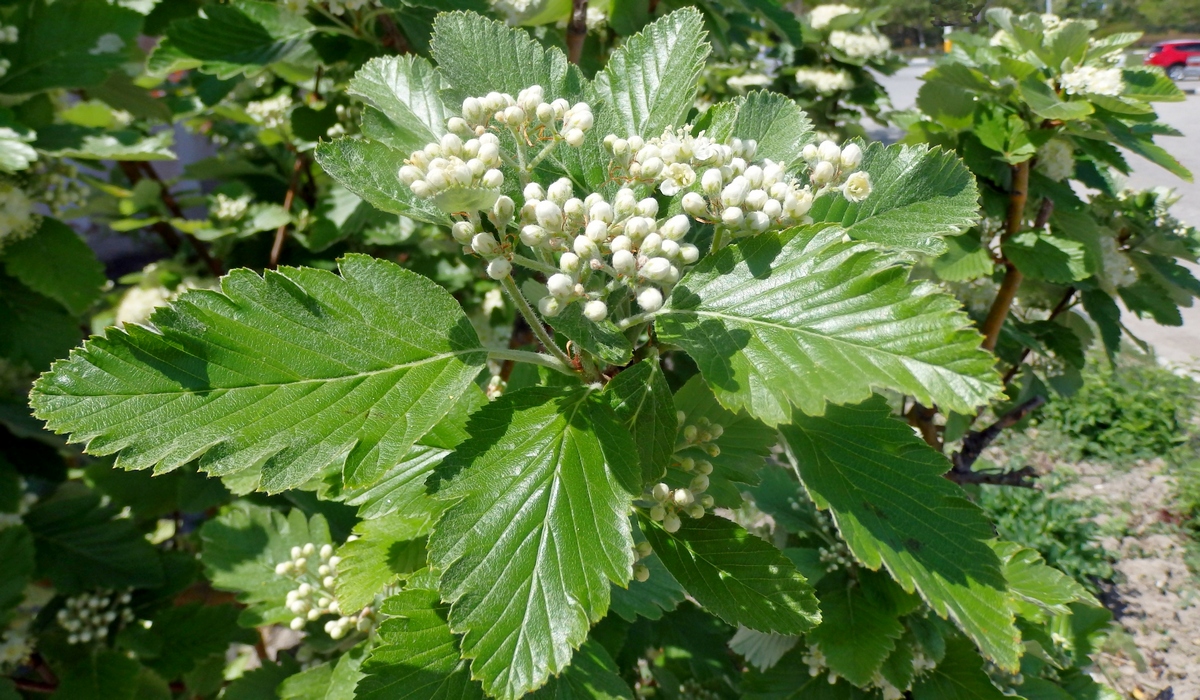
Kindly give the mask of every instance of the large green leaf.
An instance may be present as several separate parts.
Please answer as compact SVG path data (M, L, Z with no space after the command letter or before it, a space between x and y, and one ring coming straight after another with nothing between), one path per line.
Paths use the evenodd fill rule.
M439 91L442 87L442 80L436 69L425 59L412 55L379 57L374 58L357 71L349 83L347 92L363 97L386 117L391 128L389 145L400 150L411 152L422 148L428 143L437 142L446 131L446 120L453 114L442 101Z
M38 502L23 518L33 536L36 547L37 572L40 577L49 577L58 591L67 595L102 587L114 589L152 587L162 585L163 569L157 552L127 518L118 518L116 510L102 504L100 495L75 482L69 482L59 488L53 497Z
M541 86L548 100L563 97L568 74L574 73L577 82L581 75L571 68L564 53L557 48L545 49L526 32L471 12L441 13L435 21L430 53L450 85L448 104L457 108L465 97L483 96L495 90L516 96L522 89L536 84Z
M983 660L967 640L959 638L947 642L945 656L933 670L919 680L912 689L913 700L1003 700L1012 697L1003 693L993 685L988 675L983 669Z
M812 125L807 115L792 99L777 93L762 91L754 91L745 96L715 106L712 111L712 121L706 130L710 136L720 141L725 141L731 138L753 139L757 142L756 159L769 159L788 169L798 162L804 146L814 140Z
M315 152L317 161L325 171L349 190L382 211L400 214L421 221L438 224L448 224L449 218L428 200L416 197L399 179L398 172L409 154L379 142L350 138L342 138L319 144Z
M427 574L414 579L411 587L384 601L381 611L390 617L378 629L381 644L373 650L362 666L363 677L358 683L355 697L359 700L481 700L484 696L480 684L471 679L466 661L460 658L458 639L450 630L447 620L449 606L441 603L433 577Z
M462 655L472 660L472 677L481 680L487 693L506 700L535 689L566 668L572 653L587 637L588 628L608 611L610 582L624 585L631 577L633 542L627 517L634 496L641 493L641 476L635 444L604 399L590 390L537 387L509 393L473 414L467 427L471 437L444 461L439 472L452 478L438 496L453 501L430 537L430 562L441 572L440 591L451 604L450 627L462 636Z
M575 655L570 666L559 676L552 679L547 685L527 697L538 700L633 700L633 694L627 683L622 679L616 664L602 645L594 640L587 640Z
M626 589L614 584L611 590L610 608L613 613L629 622L633 622L639 617L654 620L661 619L664 613L672 611L685 599L686 593L678 582L662 564L657 555L652 555L638 562L648 567L650 577L645 581L632 580Z
M675 439L678 423L676 412L670 389L657 361L652 358L637 363L623 370L606 385L605 390L617 417L631 433L638 451L643 484L647 484L662 476L675 450Z
M1043 81L1039 75L1030 75L1021 81L1018 85L1021 96L1029 106L1035 115L1044 119L1059 120L1078 120L1083 119L1094 112L1093 106L1088 102L1083 100L1063 101L1048 84Z
M146 135L134 129L124 129L111 131L95 127L87 127L70 124L53 124L40 129L34 145L39 149L57 157L93 160L146 161L174 160L177 156L169 149L173 142L173 131L163 130L151 135Z
M1012 542L993 541L992 546L1002 561L1004 575L1010 592L1020 599L1043 608L1052 613L1063 615L1070 614L1069 604L1077 602L1092 605L1100 605L1095 599L1079 582L1055 568L1048 565L1037 551Z
M284 5L256 0L237 0L229 5L215 5L204 8L204 15L178 20L168 26L166 36L174 50L202 62L202 69L225 78L289 59L303 50L314 28L300 13L289 11Z
M0 356L19 363L27 363L34 369L39 371L47 369L55 359L63 356L82 339L82 334L76 317L66 312L60 303L32 290L6 274L0 273Z
M317 514L310 520L298 509L294 509L287 515L273 509L244 502L238 502L220 516L207 522L200 531L202 546L201 558L214 588L237 592L239 601L248 606L241 619L250 625L287 623L295 615L285 607L286 595L298 585L290 579L275 573L275 565L291 560L291 548L311 543L318 547L332 542L325 518Z
M1157 66L1141 66L1122 69L1122 76L1125 86L1122 96L1148 102L1153 101L1179 102L1187 99L1187 95Z
M620 47L611 54L603 72L596 74L595 89L612 111L611 123L619 136L639 135L647 138L661 135L664 130L681 125L694 102L699 76L710 49L705 37L703 17L695 8L684 8L668 15L645 27L640 33L626 39Z
M1033 279L1059 284L1067 284L1087 278L1090 273L1087 267L1085 246L1080 242L1053 235L1031 231L1027 231L1005 241L1003 245L1004 255L1025 275Z
M548 321L554 328L574 344L594 355L604 363L620 366L628 364L632 356L632 344L611 320L606 319L600 322L594 322L586 318L582 312L583 304L570 304L558 315Z
M780 429L795 460L799 476L818 507L831 510L842 537L859 562L873 570L885 565L906 592L916 590L939 615L951 617L1001 668L1015 669L1021 650L999 561L987 542L993 535L991 525L978 508L965 499L958 487L941 476L950 468L947 460L916 437L908 425L891 417L886 399L878 396L858 406L832 407L821 417L796 416L793 424Z
M843 573L823 577L817 588L822 616L821 624L806 637L807 641L818 648L825 658L828 668L858 686L868 686L893 650L905 629L899 618L899 611L883 587L875 582L886 574L868 574L853 579Z
M357 684L363 676L361 668L367 653L368 645L363 643L342 654L333 661L313 666L284 680L275 691L281 700L355 700Z
M865 148L860 170L869 173L872 185L871 194L863 202L852 203L836 191L818 197L809 214L815 222L832 222L840 224L851 237L929 254L938 254L947 249L943 236L958 234L978 221L978 193L973 175L954 153L923 145L907 146L873 143Z
M8 273L32 289L63 304L72 313L79 314L88 308L99 296L106 279L103 266L89 247L70 227L53 218L45 217L37 231L30 236L6 245L1 258Z
M232 605L203 605L199 603L188 603L183 605L167 607L155 613L148 628L134 627L127 630L138 637L136 649L138 656L146 665L166 678L176 678L194 668L199 661L214 654L224 654L232 642L252 644L259 640L256 631L238 627L238 609Z
M659 338L687 349L722 404L734 411L742 409L772 426L790 420L793 405L808 414L821 414L827 402L848 403L866 399L876 386L911 394L924 404L966 414L996 396L1000 388L991 355L979 348L980 338L953 298L938 292L932 284L910 284L900 259L867 243L845 241L843 229L832 227L801 227L779 234L762 234L709 255L680 281L657 320Z
M8 525L0 530L0 559L6 563L0 573L0 620L5 620L8 612L22 601L26 587L30 582L35 572L35 546L33 537L28 528L21 525Z
M744 700L867 700L876 696L860 690L842 679L830 682L828 674L812 674L804 659L808 649L802 645L786 654L780 662L765 672L752 669L747 673L742 685Z
M101 698L108 700L169 700L172 693L164 680L119 650L101 648L93 651L69 666L59 678L59 685L53 696L56 700L95 700Z
M694 599L707 610L731 625L741 625L756 631L803 635L820 622L817 602L812 588L781 551L729 520L708 514L698 520L684 517L680 529L670 534L660 524L647 518L641 518L642 529L663 564Z
M324 469L341 470L350 483L369 483L377 479L448 413L470 385L486 357L458 302L434 282L387 262L359 254L340 260L341 276L310 268L282 268L263 277L242 269L223 277L221 291L190 291L152 316L153 329L133 325L92 339L37 382L31 402L37 415L57 432L70 432L94 454L120 453L117 467L171 470L199 457L201 468L217 475L232 474L250 465L261 465L263 488L279 491L305 482Z
M376 595L398 579L426 566L426 539L438 512L411 512L407 511L372 520L361 521L354 529L355 539L348 541L338 548L339 563L336 592L339 604L345 611L357 611L370 604Z
M35 2L24 3L7 19L18 27L20 41L5 50L5 56L12 64L0 79L0 93L13 94L34 93L53 88L87 87L103 82L108 74L128 60L142 26L143 16L115 4L90 0L63 0L55 3Z

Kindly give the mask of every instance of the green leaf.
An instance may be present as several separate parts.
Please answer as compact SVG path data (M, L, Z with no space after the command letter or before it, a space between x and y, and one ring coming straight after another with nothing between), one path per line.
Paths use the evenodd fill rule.
M707 513L703 518L696 520L684 517L677 532L669 533L658 523L645 517L641 518L642 530L663 564L695 600L707 610L731 625L741 625L757 631L801 635L812 629L821 619L813 589L797 571L792 563L774 546L749 533L736 523Z
M329 662L312 667L298 674L288 677L278 687L276 692L281 700L355 700L357 683L363 678L361 667L365 659L368 645L360 644L337 658L335 662Z
M258 635L253 631L238 627L238 609L231 605L203 605L199 603L190 603L183 605L164 608L154 615L151 627L141 633L153 636L158 653L148 658L141 654L147 665L165 678L174 679L194 668L197 662L213 654L224 654L231 642L253 644L258 641Z
M640 470L633 441L602 398L585 389L534 387L507 394L474 413L467 427L471 437L446 459L439 471L454 478L437 495L453 502L430 536L430 562L441 573L440 588L443 598L451 603L451 630L462 635L462 656L472 660L472 677L481 680L488 694L507 700L537 688L567 667L573 650L585 641L590 625L604 616L609 604L609 582L624 585L631 577L633 541L628 520L633 495L641 492Z
M1025 78L1018 83L1020 94L1034 114L1044 119L1069 121L1082 119L1093 113L1094 109L1089 102L1081 100L1065 102L1042 80L1038 74L1034 74Z
M51 217L43 217L41 226L31 236L6 245L1 259L7 272L35 291L60 302L72 313L81 314L100 296L100 288L107 282L103 266L89 247L70 227Z
M621 371L605 386L605 393L619 421L628 429L634 440L641 465L641 482L647 485L662 476L674 452L678 422L671 392L657 360L651 358L637 363Z
M19 363L28 363L32 369L40 371L47 369L55 359L63 356L80 341L82 334L77 319L64 311L61 304L31 290L12 277L0 272L0 356Z
M660 340L686 348L723 405L732 410L742 409L771 426L789 421L793 405L810 415L823 412L826 402L845 403L866 399L873 388L887 388L912 395L924 404L964 413L986 403L1000 391L991 355L979 348L980 339L953 298L936 292L931 284L910 284L901 259L864 243L844 241L841 228L801 227L779 234L761 234L709 255L680 281L656 321Z
M317 161L326 172L349 190L382 211L399 214L427 223L449 224L448 216L428 200L416 197L399 179L397 173L409 154L392 148L382 143L351 138L342 138L319 144L315 152Z
M29 143L37 136L33 132L21 133L15 128L20 126L14 122L6 119L0 125L7 127L12 130L0 133L0 171L11 173L25 169L38 158L37 151Z
M953 152L925 146L886 146L874 142L865 148L861 170L870 174L872 193L862 202L852 203L835 190L816 199L809 215L816 222L833 222L841 225L850 237L929 254L937 254L947 249L943 237L958 234L978 221L978 193L973 175Z
M1084 290L1081 295L1081 300L1089 318L1096 324L1110 362L1114 361L1120 350L1122 327L1120 321L1121 311L1115 300L1108 293L1101 290Z
M516 96L524 88L537 84L542 86L547 100L563 97L569 72L580 78L577 69L569 71L567 57L557 48L545 49L526 32L471 12L440 13L435 21L430 54L449 83L447 105L458 106L467 97L481 97L495 90Z
M178 20L168 26L166 36L174 49L189 57L203 62L202 70L227 78L294 57L307 46L307 40L315 28L300 13L292 12L282 5L254 0L239 0L230 5L216 5L204 8L204 15Z
M606 363L619 366L628 364L632 356L632 345L622 332L609 319L596 323L584 317L582 311L583 304L570 304L559 315L549 320L550 324L568 339Z
M857 581L842 573L824 576L817 589L822 617L821 624L806 637L808 643L817 647L824 655L828 668L860 687L869 685L895 647L904 631L897 609L875 577L867 575Z
M781 661L769 670L764 672L752 669L746 675L742 684L742 699L747 700L867 700L876 696L860 690L841 679L830 684L827 674L812 675L804 658L809 651L806 647L800 646L787 653Z
M243 614L243 624L257 625L288 622L295 616L285 607L286 595L298 585L289 578L275 574L275 565L291 560L291 548L311 543L318 547L331 542L328 526L323 516L316 515L310 520L298 509L293 509L287 516L270 508L238 501L219 517L205 523L200 532L202 544L201 558L214 589L238 592L238 600L249 607Z
M403 457L399 463L390 469L377 481L367 486L346 488L340 495L339 500L359 508L359 517L366 519L380 518L395 513L408 513L415 509L420 513L428 510L425 481L450 450L417 444Z
M1141 156L1189 182L1193 181L1192 173L1167 151L1153 142L1151 135L1141 135L1136 133L1123 123L1115 119L1106 118L1101 120L1117 144ZM1085 138L1076 141L1087 142Z
M713 139L723 142L732 138L753 139L757 142L756 159L770 159L788 170L799 161L802 148L815 139L811 122L806 114L792 99L777 93L762 91L756 91L714 107L713 121L706 131Z
M1132 285L1118 289L1118 293L1127 308L1139 317L1151 316L1157 324L1167 326L1183 326L1183 319L1179 308L1166 289L1152 280L1145 277L1141 277Z
M92 339L36 383L31 404L52 431L70 432L94 454L119 453L117 467L168 471L199 457L201 468L219 476L260 464L264 488L276 491L302 484L324 469L341 471L348 482L363 484L376 480L449 412L472 383L486 357L475 333L456 301L436 283L391 263L363 255L350 255L340 260L341 276L311 268L282 268L263 276L237 269L222 279L221 292L192 290L151 316L155 329L131 326Z
M26 586L30 583L35 571L35 546L33 537L28 528L21 525L8 525L0 530L0 561L5 561L5 566L0 571L0 621L5 620L9 611L22 602Z
M1084 279L1090 275L1087 267L1085 246L1080 242L1044 233L1029 231L1017 234L1003 243L1003 253L1024 275L1033 279L1060 284L1067 284Z
M426 59L411 55L374 58L357 71L348 84L347 92L364 98L385 116L391 128L389 145L402 151L411 152L423 148L426 144L439 141L446 132L446 120L453 115L442 101L439 92L443 86L440 74Z
M353 528L357 539L348 541L337 550L341 560L338 569L336 594L339 604L345 611L357 611L370 604L378 593L401 577L426 566L426 538L438 513L416 513L404 512L361 522Z
M66 672L60 675L58 688L53 697L57 700L141 700L170 700L171 694L167 685L161 678L121 652L110 649L99 649L67 668Z
M36 543L38 576L50 578L59 592L67 595L100 587L115 589L156 587L163 582L163 569L157 552L128 519L116 518L115 510L102 505L100 496L77 482L69 482L59 487L52 497L38 502L23 518Z
M1080 583L1057 569L1046 564L1041 555L1037 551L1012 542L997 541L991 543L1003 565L1003 573L1010 591L1014 596L1039 606L1054 614L1067 615L1072 611L1067 605L1076 602L1099 606L1098 602Z
M629 581L628 588L612 585L610 607L611 611L628 622L635 622L639 616L653 621L661 619L664 613L672 611L685 599L686 593L680 585L664 566L658 556L652 555L639 561L649 569L649 578L644 582L635 580Z
M221 695L221 700L261 700L277 697L277 689L286 679L299 671L299 663L289 654L279 654L277 663L268 659L263 661L261 666L245 674L225 687Z
M71 124L53 124L40 129L34 145L47 154L63 158L76 158L92 160L146 161L173 160L177 157L170 148L173 142L173 131L163 130L151 135L147 135L132 129L110 131L100 128L79 126Z
M878 396L858 406L830 407L824 417L796 416L794 424L781 429L793 456L799 476L818 507L831 510L840 532L856 559L871 570L884 565L908 593L915 589L940 616L950 616L1002 668L1015 669L1020 652L1019 636L1007 604L1007 593L998 558L986 542L993 536L991 525L979 509L964 498L959 488L941 476L949 469L948 461L915 436L908 425L891 417L887 401Z
M24 4L7 19L18 27L20 41L5 49L5 58L12 63L0 81L0 93L11 94L34 93L54 88L88 87L103 82L111 70L117 69L127 60L141 30L143 18L137 13L109 3L98 3L93 0L63 0L55 3L33 2Z
M588 640L580 648L573 658L570 666L559 676L550 680L547 685L527 697L532 699L543 700L633 700L633 692L621 677L616 664L602 645L594 640Z
M932 671L917 681L911 692L914 700L1003 700L1009 697L994 686L983 669L983 661L969 641L959 638L947 642L945 656Z
M685 446L675 452L679 458L691 458L696 462L708 460L714 467L709 477L710 484L706 492L713 496L718 506L734 508L740 506L743 500L741 494L746 487L759 483L758 473L765 463L765 458L778 440L776 432L741 411L735 413L722 407L712 391L700 376L693 376L674 396L674 406L686 417L678 425L673 441L676 446ZM723 432L718 439L706 441L705 445L690 445L686 435L688 425L697 426L697 433L710 431L708 426L720 425ZM688 486L697 473L683 471L678 464L673 463L664 480L674 488ZM710 444L716 446L719 452L715 457L705 449Z
M427 579L384 601L381 611L390 617L381 624L378 633L382 643L373 650L362 666L363 677L358 683L355 698L359 700L482 700L484 695L480 684L471 678L466 661L460 658L458 638L451 632L447 620L449 606L442 604L430 575Z
M1142 66L1122 69L1122 76L1125 86L1122 97L1131 98L1147 102L1157 101L1170 102L1186 101L1187 96L1171 79L1166 76L1162 69L1156 66Z
M702 14L692 7L676 11L648 25L639 33L626 39L622 45L611 54L603 72L596 74L595 89L611 108L615 133L621 136L637 135L647 138L661 135L664 130L681 125L694 103L700 72L709 53Z
M953 282L968 281L992 276L994 265L991 253L975 235L964 235L946 239L948 250L932 262L932 268L940 279Z

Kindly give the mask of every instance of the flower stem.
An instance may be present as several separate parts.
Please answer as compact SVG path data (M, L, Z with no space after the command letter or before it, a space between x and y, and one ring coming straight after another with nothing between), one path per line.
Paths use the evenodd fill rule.
M575 372L568 366L563 365L558 359L552 356L540 353L510 349L489 349L488 353L490 358L535 364L549 368L571 376L576 376Z
M542 273L548 275L552 275L558 273L559 269L550 264L521 255L517 254L512 256L512 262L516 264Z
M553 139L542 148L529 163L528 167L530 171L536 168L542 161L546 159L558 144L558 138Z
M547 332L540 319L524 297L513 278L509 275L501 280L502 285L531 329L547 351L565 367L573 368L573 363L563 350L559 348Z

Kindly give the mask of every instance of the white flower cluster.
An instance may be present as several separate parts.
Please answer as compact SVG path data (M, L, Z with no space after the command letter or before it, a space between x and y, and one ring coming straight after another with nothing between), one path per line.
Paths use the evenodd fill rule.
M264 100L252 101L247 104L245 109L246 113L268 128L275 128L281 126L286 122L289 111L293 104L292 98L286 93L281 93L277 96Z
M849 6L842 4L827 4L814 7L808 15L810 25L815 29L823 29L829 26L832 20L839 16L856 12L857 10Z
M677 531L682 524L680 512L696 519L703 517L706 511L714 506L713 496L704 493L710 485L710 476L714 468L711 462L684 456L675 462L674 467L684 472L696 474L687 487L674 489L662 482L654 485L645 497L654 503L650 510L650 515L653 520L662 522L665 530L672 533ZM693 447L703 449L711 458L720 455L720 449L716 442L724 433L723 426L702 417L695 424L685 425L683 432L684 443L678 446L676 451ZM682 411L677 414L680 424L686 423L686 416Z
M61 216L66 212L81 207L87 203L91 190L79 177L78 167L74 164L61 159L41 159L32 174L34 184L29 190L38 192L38 199L49 207L53 215Z
M498 137L491 133L484 133L478 139L472 138L465 142L457 134L449 133L442 137L439 144L429 144L422 150L413 152L399 171L399 177L418 197L433 198L447 190L463 188L492 190L498 192L504 183L504 176L499 168L502 164Z
M56 622L68 633L68 644L83 644L103 640L107 637L110 627L115 623L126 624L136 619L130 607L131 596L129 592L118 594L108 590L98 590L93 593L82 594L68 598L63 607L56 613Z
M851 563L851 556L848 548L841 540L837 540L834 544L828 547L822 547L818 548L820 562L824 565L827 572L833 572L841 568L848 567Z
M38 222L33 210L33 203L24 190L11 182L0 182L0 248L6 243L24 238L34 229Z
M749 72L729 77L726 82L729 87L739 91L745 91L754 87L765 87L771 85L773 81L772 77L763 73L753 72Z
M16 44L19 40L19 28L14 25L9 25L7 26L0 26L0 43Z
M184 278L173 290L163 286L151 287L136 285L127 290L115 310L114 324L118 326L129 324L143 324L157 307L163 306L177 298L189 289L206 288L213 288L216 284L215 280L188 276Z
M1075 162L1072 144L1062 139L1050 139L1037 150L1035 171L1036 170L1052 180L1061 181L1073 175L1075 170Z
M230 197L222 193L218 193L214 199L213 204L213 216L217 219L223 221L233 221L241 218L247 211L251 200L250 196L246 195L235 198Z
M337 568L341 561L330 544L317 545L313 543L307 543L301 546L293 546L290 551L290 559L277 564L274 571L277 575L290 577L299 585L287 593L286 602L288 610L295 615L289 625L292 630L302 630L308 622L317 620L326 615L339 615L325 623L324 630L334 639L340 639L352 631L369 632L375 624L373 609L369 606L356 613L346 615L340 608L334 592L336 584Z
M836 30L831 33L829 38L830 44L849 57L868 60L886 54L890 49L890 42L886 37L871 30L867 30L852 32L841 30Z
M0 512L0 531L11 526L22 524L24 516L37 501L38 497L36 493L26 490L26 484L23 478L18 478L18 490L22 494L18 502L16 512L9 513L5 512Z
M4 58L0 58L0 78L4 77L7 73L11 66L11 61Z
M849 90L854 87L854 80L846 70L835 70L798 68L795 75L796 82L801 86L810 88L822 94L831 94L838 91Z
M653 552L651 545L647 541L642 541L633 546L633 550L636 562L633 568L633 573L634 579L640 582L644 582L649 579L650 572L648 567L644 564L640 563L640 560L650 556Z
M347 11L357 11L363 8L377 4L372 0L328 0L321 4L326 7L330 13L339 16L343 15ZM284 6L290 11L297 13L302 13L306 11L312 3L311 0L284 0Z
M1099 239L1101 251L1102 267L1101 282L1111 291L1132 285L1138 281L1138 273L1134 268L1128 255L1121 251L1114 237L1101 235Z
M534 136L540 141L548 141L548 147L560 138L575 147L583 143L584 134L593 126L594 119L590 105L580 102L573 105L563 98L545 102L543 88L539 85L533 85L521 91L515 100L510 94L493 92L482 98L467 98L463 104L460 117L448 119L447 128L459 136L482 135L490 128L506 127L529 143Z
M4 671L20 665L29 657L33 650L34 639L28 634L27 624L19 628L10 627L0 634L0 671Z
M814 646L809 646L801 656L801 660L807 665L810 676L815 678L823 673L828 673L827 678L829 684L835 684L839 677L837 673L828 668L828 663L826 658L820 650Z
M1072 95L1078 95L1089 94L1107 96L1120 96L1125 88L1120 68L1099 68L1092 66L1080 66L1062 75L1059 82L1064 91Z

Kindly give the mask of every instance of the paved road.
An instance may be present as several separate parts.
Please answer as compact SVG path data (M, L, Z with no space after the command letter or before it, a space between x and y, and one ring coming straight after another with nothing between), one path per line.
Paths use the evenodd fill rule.
M1170 363L1200 367L1200 303L1183 310L1184 324L1182 328L1165 327L1126 314L1127 326L1137 335L1151 344L1160 358ZM1182 164L1200 177L1200 94L1188 96L1187 101L1174 103L1158 103L1158 112L1162 120L1184 133L1183 137L1159 137L1156 141L1176 156ZM1183 221L1200 227L1200 184L1187 182L1136 155L1128 154L1128 160L1135 168L1129 180L1130 187L1145 188L1161 185L1171 186L1184 196L1171 210ZM917 92L921 84L920 77L930 66L910 66L882 80L897 110L914 107ZM1200 93L1200 81L1187 81L1180 84L1183 89L1193 89ZM881 132L878 137L895 136L894 132ZM1200 267L1191 266L1194 274L1200 277Z

